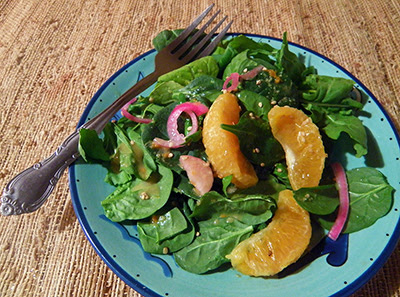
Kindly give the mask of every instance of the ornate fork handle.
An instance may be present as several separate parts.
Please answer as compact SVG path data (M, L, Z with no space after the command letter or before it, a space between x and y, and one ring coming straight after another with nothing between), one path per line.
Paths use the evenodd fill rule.
M11 180L5 188L1 200L0 213L3 215L15 215L32 212L38 209L47 199L53 190L65 169L79 157L77 150L80 132L76 131L67 138L57 149L51 156L23 171Z

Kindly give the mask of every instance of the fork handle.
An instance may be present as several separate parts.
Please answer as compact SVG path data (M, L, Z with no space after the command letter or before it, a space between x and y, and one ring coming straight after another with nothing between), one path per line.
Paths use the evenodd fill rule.
M97 134L101 132L108 121L130 100L145 90L155 82L159 74L153 72L140 80L102 112L81 126L64 141L51 156L23 171L13 178L6 186L1 197L0 213L5 216L12 215L17 215L32 212L40 208L50 195L54 189L59 179L67 167L74 162L80 155L78 151L79 135L79 129L83 128L96 130Z

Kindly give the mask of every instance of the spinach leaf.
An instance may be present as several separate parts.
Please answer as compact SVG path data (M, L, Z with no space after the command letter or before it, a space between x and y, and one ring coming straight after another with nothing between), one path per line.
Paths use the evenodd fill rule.
M182 194L186 196L195 200L198 200L200 197L198 193L194 190L194 187L190 182L187 176L188 175L180 174L176 174L174 177L175 180L175 184L173 190L175 193Z
M275 72L261 71L254 79L245 81L242 82L243 88L256 93L267 98L271 102L276 101L274 102L280 106L288 105L294 107L298 106L297 93L297 89L290 78L284 73L280 73L279 75Z
M253 233L253 227L244 224L232 217L227 218L221 218L213 220L200 221L198 224L200 236L196 237L192 243L175 253L174 256L176 263L183 269L192 273L202 274L208 271L216 269L225 263L230 262L225 256L231 252L237 244L246 239Z
M179 36L183 30L184 29L178 29L176 30L165 30L161 32L154 38L152 42L155 49L158 51L162 50L165 47L169 44Z
M269 120L267 118L268 113L271 109L271 105L270 100L266 97L254 92L247 90L242 90L236 94L239 100L243 105L247 111L249 111L253 112L256 116L260 117L265 120Z
M236 55L246 50L261 50L271 53L276 50L266 43L257 42L243 35L240 35L228 40L224 40L217 48L212 55L219 65L221 69L226 67Z
M162 207L163 207L168 200L171 192L173 181L173 175L170 169L159 165L159 172L154 172L149 179L145 181L138 179L132 181L118 187L101 203L104 209L105 214L111 221L118 222L130 219L131 220L136 220L145 218L153 214Z
M127 183L128 182L132 180L132 175L129 174L124 171L116 172L114 172L110 170L108 170L108 171L105 178L104 179L105 182L110 184L111 185L116 187Z
M184 101L189 101L195 99L199 101L208 106L210 106L213 101L220 95L223 87L223 82L221 79L208 75L202 75L195 78L194 80L184 87L174 92L173 97L176 100L182 101L181 96L183 96L185 100Z
M393 196L394 188L389 185L385 177L381 172L373 168L366 167L362 168L357 168L346 172L349 187L350 209L348 219L343 233L350 233L358 231L368 227L375 223L380 218L387 214L391 207L393 202ZM322 217L318 219L322 226L327 229L330 229L337 215L335 212L332 216Z
M79 139L78 150L83 159L87 162L92 161L96 162L97 161L110 161L110 156L104 147L103 142L99 137L96 131L89 129L81 128L79 131Z
M116 159L119 160L119 170L135 176L140 179L145 180L149 177L152 171L156 170L156 166L153 160L146 151L139 134L132 129L125 130L121 129L117 124L114 128L117 138L117 142L118 146L116 154Z
M233 175L230 175L223 178L222 179L222 189L225 195L228 196L229 196L229 191L230 187L234 187L234 184L233 186L232 181Z
M158 216L158 220L144 221L138 221L137 226L140 241L145 251L150 253L159 254L164 254L167 247L168 253L173 253L188 245L192 242L195 235L195 230L192 224L180 210L176 207L161 216Z
M281 162L274 164L274 168L272 174L274 176L288 189L292 189L289 178L288 173L287 166Z
M306 68L303 62L294 53L290 51L287 38L287 34L286 31L283 35L283 39L282 43L281 48L277 53L276 58L276 65L280 72L284 72L288 75L290 79L296 83L300 83L302 78L302 74Z
M153 215L151 226L149 225L147 226L155 230L156 238L156 242L159 243L180 233L187 228L188 223L185 217L177 207L175 207L163 215Z
M335 183L330 185L325 185L316 187L308 188L302 188L298 190L294 191L294 197L300 206L304 209L311 213L319 215L326 215L331 213L335 211L339 205L339 195Z
M191 216L199 220L204 220L228 217L233 217L245 224L250 225L255 225L263 223L271 218L276 208L276 204L274 200L268 196L257 194L259 195L248 195L244 197L240 197L235 199L229 199L214 191L212 191L203 195L197 203Z
M273 197L277 202L278 200L279 192L287 188L281 183L272 175L268 175L265 179L261 180L254 186L249 188L237 190L234 194L231 195L231 200L235 200L242 197L246 197L248 195L263 195Z
M204 75L208 75L216 77L218 75L219 69L217 62L210 56L205 57L201 58L181 67L177 69L167 73L159 77L157 83L160 83L169 81L173 81L183 86L187 85L197 77Z
M180 89L184 86L174 81L167 81L163 82L157 83L153 91L149 95L152 99L155 104L166 105L167 105L175 101L173 97L174 90L175 91Z
M235 125L230 125L222 124L221 127L226 130L234 134L239 138L240 148L242 152L250 162L260 165L262 162L264 167L268 168L284 158L284 152L281 145L272 135L268 122L255 116L250 112L245 112L240 118L239 122Z
M355 116L351 115L347 115L339 113L332 113L327 115L326 116L326 124L323 130L326 134L326 135L332 139L337 140L342 132L347 133L354 142L353 146L356 153L356 157L360 157L367 154L368 151L367 146L367 134L365 128L360 119Z
M243 74L244 70L247 69L249 70L254 68L258 66L259 64L258 62L249 57L249 50L246 50L236 55L226 67L223 74L222 79L224 80L228 77L233 73L236 73Z
M302 84L302 96L304 100L311 101L327 103L333 103L340 104L344 99L348 99L350 93L355 83L351 80L339 77L335 77L325 76L314 74L309 74L305 79Z

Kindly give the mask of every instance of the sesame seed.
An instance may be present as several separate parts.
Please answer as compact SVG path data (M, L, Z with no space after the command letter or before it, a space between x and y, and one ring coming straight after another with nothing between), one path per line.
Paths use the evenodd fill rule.
M274 101L271 101L272 106L273 105L277 104L277 101L273 100Z
M254 148L253 151L255 153L260 153L260 152L259 148Z
M262 102L259 102L258 105L261 109L263 106Z
M281 173L283 171L282 168L278 168L277 171L277 172Z
M262 81L261 80L257 80L256 83L256 85L261 85Z
M162 254L168 254L169 252L169 248L168 247L164 247L162 252L164 253Z
M134 145L135 143L132 139L130 142L131 145Z
M262 167L265 167L265 163L260 163L261 168Z
M193 128L194 127L191 126L187 127L187 131L191 131Z
M154 102L154 98L152 97L150 97L149 100L150 103Z
M172 158L174 155L171 151L167 156L168 158Z
M150 196L145 192L143 192L139 195L140 199L145 200L146 200L150 199Z
M197 236L195 237L197 237L201 235L199 231L197 231L195 235Z

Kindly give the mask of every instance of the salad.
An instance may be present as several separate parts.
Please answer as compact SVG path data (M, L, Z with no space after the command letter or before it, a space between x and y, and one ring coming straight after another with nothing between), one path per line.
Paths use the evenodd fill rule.
M122 118L107 125L100 136L93 130L80 129L79 151L84 160L93 163L100 163L109 170L104 180L116 188L102 203L106 217L115 223L130 220L136 224L143 250L155 254L172 254L179 266L190 272L200 274L212 271L231 262L233 251L242 243L268 228L279 214L280 194L290 191L297 204L312 221L312 233L322 230L335 240L342 233L353 233L368 227L390 210L393 200L393 189L377 169L367 167L354 169L344 172L342 166L336 162L335 149L339 142L350 144L354 154L361 159L368 153L367 134L358 115L364 104L362 96L354 87L354 82L343 78L319 75L312 66L306 67L303 60L290 51L286 35L284 33L281 48L274 48L265 43L259 43L241 35L223 41L211 56L202 58L160 77L149 96L134 98L122 110ZM311 186L294 186L287 149L277 138L271 126L271 111L284 107L295 113L301 112L317 127L325 153L318 183ZM219 146L227 133L236 140L237 154L248 174L232 172L232 163L222 166L210 156L214 150L206 142ZM237 106L238 119L232 122L215 125L207 119L220 101L232 97ZM177 36L179 32L166 30L160 33L153 41L156 50L160 50ZM218 137L214 137L207 125L216 129ZM233 105L229 103L222 110L226 113ZM309 240L299 256L308 250ZM222 163L228 159L222 157Z

